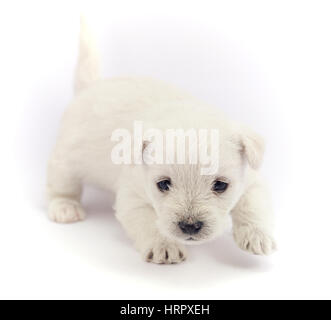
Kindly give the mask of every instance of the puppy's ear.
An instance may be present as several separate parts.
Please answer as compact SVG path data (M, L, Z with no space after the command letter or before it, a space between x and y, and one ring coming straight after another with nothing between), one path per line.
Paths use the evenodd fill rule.
M264 141L262 137L250 129L246 127L241 127L240 138L241 151L251 168L257 169L261 166L265 149Z

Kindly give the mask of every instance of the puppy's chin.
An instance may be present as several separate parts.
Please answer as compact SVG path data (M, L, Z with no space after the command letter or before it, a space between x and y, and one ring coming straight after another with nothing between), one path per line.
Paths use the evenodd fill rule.
M209 242L213 240L219 236L218 234L212 234L212 235L201 237L196 237L192 236L192 237L189 236L184 238L178 237L177 236L177 241L183 244L188 245L198 245L203 244Z
M199 245L210 241L214 238L195 239L193 238L182 239L184 238L177 238L177 241L185 245Z
M188 235L182 236L183 235L174 234L170 232L170 233L164 235L173 240L185 245L198 245L203 244L209 242L213 240L220 235L217 234L215 234L200 236L196 235L198 236L191 235L193 236Z

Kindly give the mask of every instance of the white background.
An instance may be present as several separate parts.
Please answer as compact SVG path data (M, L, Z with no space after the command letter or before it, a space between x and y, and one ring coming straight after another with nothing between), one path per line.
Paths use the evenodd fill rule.
M32 1L2 1L0 10L1 196L0 227L0 298L53 298L150 299L169 298L174 299L209 298L213 299L330 298L331 237L330 182L331 38L331 9L329 1L209 1L157 1L95 1L84 3L80 1ZM165 80L185 89L198 97L221 107L231 116L250 125L266 137L267 152L263 169L272 189L277 226L276 235L279 251L271 257L255 257L241 251L236 247L229 233L212 243L189 248L189 259L181 265L159 266L143 262L115 219L111 209L111 196L88 188L83 200L89 214L86 221L69 225L59 225L49 222L45 213L44 187L46 162L55 140L62 112L72 97L72 76L77 54L79 15L81 8L85 11L100 47L104 76L131 75L147 75Z

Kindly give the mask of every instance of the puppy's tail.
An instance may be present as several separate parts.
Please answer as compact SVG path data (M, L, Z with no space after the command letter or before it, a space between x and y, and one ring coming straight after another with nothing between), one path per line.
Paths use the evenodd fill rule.
M79 93L90 85L90 84L99 79L100 75L99 58L99 54L96 49L95 42L88 27L84 16L81 14L80 23L80 32L79 55L78 60L75 72L74 83L74 90L75 94Z

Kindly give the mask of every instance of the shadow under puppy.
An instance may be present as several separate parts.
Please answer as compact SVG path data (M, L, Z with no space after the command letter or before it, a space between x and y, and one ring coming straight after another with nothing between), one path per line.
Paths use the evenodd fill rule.
M267 191L257 171L262 161L264 146L262 139L252 131L226 118L220 110L198 101L189 95L162 82L144 78L116 78L108 80L100 79L97 54L90 34L82 20L80 42L80 52L75 78L75 97L64 114L56 145L49 161L47 186L49 199L48 217L57 222L66 223L82 220L86 217L80 201L83 183L95 185L116 193L116 216L145 260L156 263L175 263L183 261L187 255L185 245L198 244L211 240L223 232L232 218L234 239L240 248L255 254L269 254L276 248L272 235L272 212ZM219 134L216 141L205 141L204 147L209 150L217 145L217 166L211 174L201 174L202 166L198 163L147 163L149 158L153 158L153 148L148 140L136 145L128 144L127 148L136 152L138 156L134 164L124 157L123 164L117 164L110 159L115 142L109 138L118 129L132 130L133 123L140 120L146 129L156 128L163 130L170 128L185 130L192 128L218 129ZM176 149L176 156L180 150Z

